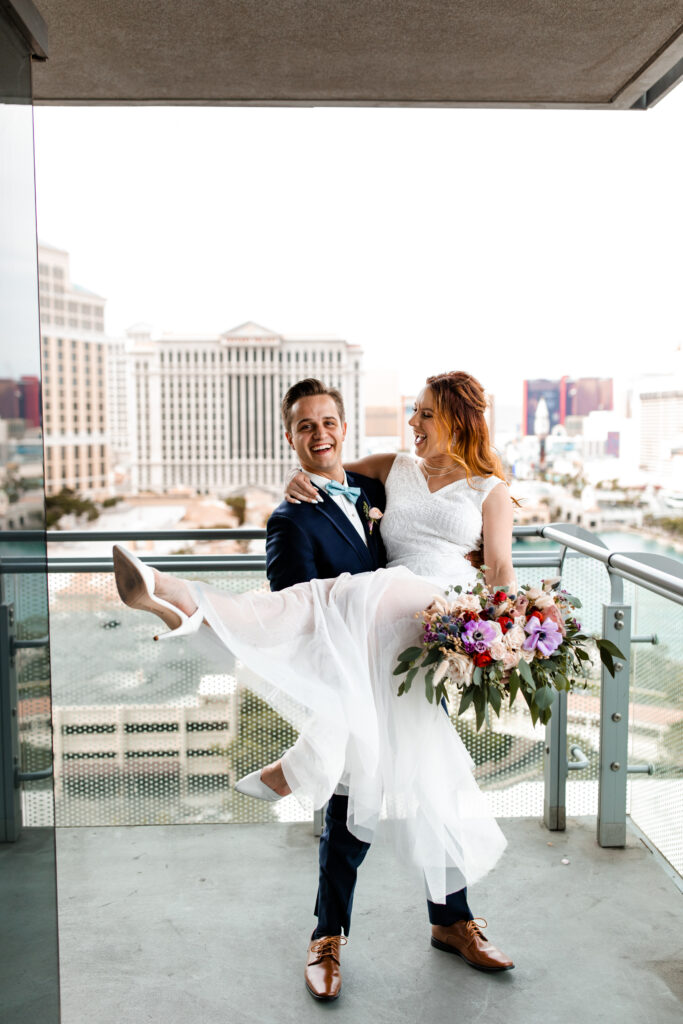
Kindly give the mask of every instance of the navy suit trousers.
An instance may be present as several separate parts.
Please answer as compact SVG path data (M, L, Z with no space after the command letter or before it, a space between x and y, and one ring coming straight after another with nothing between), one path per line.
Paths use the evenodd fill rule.
M319 886L315 909L318 923L312 937L349 933L354 892L358 870L371 844L359 840L348 831L347 824L348 797L334 794L328 804L324 829L320 839L319 858ZM467 890L464 888L447 896L445 904L437 904L427 900L429 920L433 924L447 926L459 920L470 920L472 916L467 900Z

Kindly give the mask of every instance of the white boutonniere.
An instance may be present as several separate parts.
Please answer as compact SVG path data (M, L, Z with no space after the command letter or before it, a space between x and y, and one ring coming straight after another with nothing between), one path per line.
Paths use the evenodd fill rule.
M363 512L368 523L368 530L371 535L376 522L377 524L383 517L383 513L378 507L370 507L367 502L363 502Z

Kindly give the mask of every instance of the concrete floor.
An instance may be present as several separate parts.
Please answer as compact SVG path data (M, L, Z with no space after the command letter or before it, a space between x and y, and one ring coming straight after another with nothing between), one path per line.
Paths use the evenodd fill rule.
M59 1017L59 986L57 936L57 907L54 830L50 828L24 828L17 842L0 844L0 1021L4 1024L26 1024L33 1021L43 1024L57 1024Z
M487 976L430 947L421 879L396 863L391 850L378 839L361 870L351 937L343 953L344 988L340 999L328 1005L314 1002L303 986L303 962L313 919L317 843L307 824L58 829L58 878L60 909L62 1024L227 1024L307 1024L332 1014L338 1023L415 1024L422 1021L503 1024L595 1024L680 1024L682 1013L683 902L673 881L634 835L625 850L602 850L595 845L595 820L572 820L566 833L548 833L537 821L514 819L501 822L510 844L497 869L469 893L473 912L489 919L488 936L517 961L515 971Z

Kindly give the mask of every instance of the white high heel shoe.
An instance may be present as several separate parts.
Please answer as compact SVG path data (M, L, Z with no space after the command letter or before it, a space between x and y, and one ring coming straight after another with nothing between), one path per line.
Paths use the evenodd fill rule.
M245 795L250 796L266 801L273 802L284 798L264 783L261 779L261 769L257 769L237 781L234 786L235 790Z
M118 545L113 545L113 557L116 586L121 600L129 607L154 613L169 627L169 632L153 636L155 640L192 634L197 631L203 617L199 605L193 614L188 615L174 605L155 595L155 577L151 567L141 562L135 555ZM194 597L192 585L188 584Z

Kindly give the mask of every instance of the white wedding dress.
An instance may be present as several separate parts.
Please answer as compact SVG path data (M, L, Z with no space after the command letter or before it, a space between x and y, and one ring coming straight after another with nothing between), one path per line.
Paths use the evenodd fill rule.
M415 616L449 585L472 585L476 573L464 556L478 546L481 537L483 500L501 480L494 477L457 481L431 494L415 459L399 453L386 480L386 510L380 526L388 557L387 569L300 584L279 592L230 595L204 584L195 585L206 624L201 627L196 640L215 646L217 638L246 668L239 678L286 717L305 708L307 718L298 740L282 759L285 776L294 794L311 796L316 807L324 805L340 782L349 790L348 829L359 838L370 842L382 811L395 835L402 857L411 858L424 872L430 900L443 903L447 894L477 881L496 863L506 843L473 777L471 758L441 706L427 703L420 674L407 695L397 696L400 679L392 674L400 651L420 641L420 620Z

